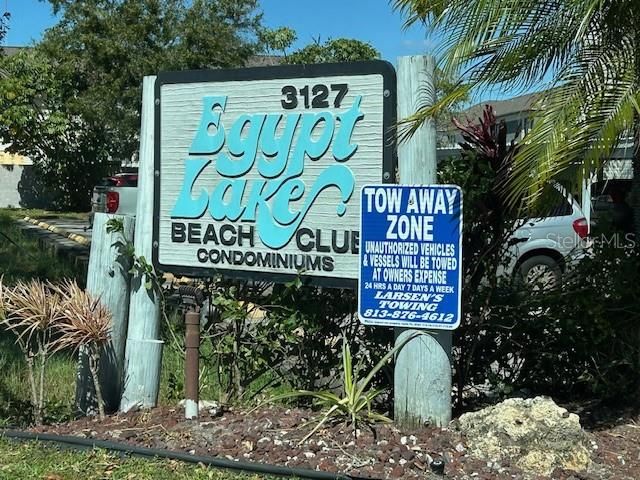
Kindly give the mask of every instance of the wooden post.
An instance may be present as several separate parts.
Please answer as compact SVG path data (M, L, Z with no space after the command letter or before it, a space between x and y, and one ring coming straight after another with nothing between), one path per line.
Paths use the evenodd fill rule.
M159 388L162 352L162 343L159 339L160 315L161 304L159 286L155 285L150 290L145 287L146 277L137 271L132 277L125 368L124 390L119 409L125 412L135 407L152 407L156 405ZM134 248L136 256L150 264L152 256L152 230L154 211L153 199L154 195L154 126L155 104L154 100L155 76L146 76L143 82L143 93L138 180L138 189Z
M130 261L120 251L118 241L122 245L133 240L134 226L134 217L96 213L94 218L92 239L87 278L87 291L99 299L104 306L108 308L112 315L111 342L101 357L100 374L100 382L107 411L116 411L119 405L122 388L123 371L129 304ZM80 355L80 361L76 389L76 408L85 415L97 407L93 385L88 366L88 360L84 350ZM107 222L112 219L122 220L124 228L123 232L107 233Z
M451 395L452 375L450 361L452 332L444 331L429 331L430 335L421 335L408 342L397 355L394 376L394 414L396 423L405 428L417 428L427 424L439 426L447 425L451 419ZM398 119L401 120L413 114L422 107L433 104L435 100L435 83L434 79L435 61L432 56L411 56L398 58ZM435 121L426 121L410 140L398 144L398 155L400 183L410 185L437 184L436 138ZM396 329L396 344L413 331L405 329Z

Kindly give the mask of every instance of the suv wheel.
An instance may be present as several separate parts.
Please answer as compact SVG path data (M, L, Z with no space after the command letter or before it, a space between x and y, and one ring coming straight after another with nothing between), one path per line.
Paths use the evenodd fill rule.
M562 273L559 263L550 257L542 255L538 255L529 258L521 263L518 272L520 282L525 286L535 291L542 291L554 289L561 285Z

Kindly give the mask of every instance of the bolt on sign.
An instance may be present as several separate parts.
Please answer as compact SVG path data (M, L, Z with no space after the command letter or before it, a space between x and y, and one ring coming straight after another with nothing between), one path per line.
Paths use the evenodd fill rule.
M396 106L395 71L388 62L370 62L225 70L159 73L156 81L155 152L156 175L153 261L158 270L193 276L210 276L216 272L230 277L287 281L299 275L318 285L356 287L359 270L360 190L364 184L392 182L395 176L393 133Z

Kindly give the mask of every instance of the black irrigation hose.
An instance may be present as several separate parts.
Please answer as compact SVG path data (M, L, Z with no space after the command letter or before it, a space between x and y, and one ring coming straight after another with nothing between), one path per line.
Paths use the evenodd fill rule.
M198 456L185 453L166 450L137 447L131 445L109 441L84 438L80 437L28 432L12 429L0 429L0 437L13 440L50 442L62 447L83 450L97 448L112 452L147 458L159 458L195 464L202 464L207 466L251 473L257 473L278 476L295 477L304 479L321 480L359 480L359 477L341 474L316 471L309 469L284 467L254 462L236 461L206 456Z

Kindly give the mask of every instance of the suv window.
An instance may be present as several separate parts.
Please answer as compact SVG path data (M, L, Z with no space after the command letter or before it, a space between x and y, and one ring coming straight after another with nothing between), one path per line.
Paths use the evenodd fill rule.
M533 210L530 216L535 218L565 216L573 214L573 209L569 199L564 196L558 188L552 185L547 185L543 190L540 198Z

